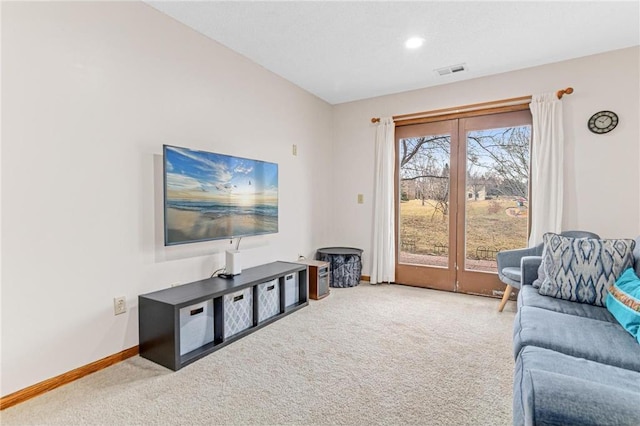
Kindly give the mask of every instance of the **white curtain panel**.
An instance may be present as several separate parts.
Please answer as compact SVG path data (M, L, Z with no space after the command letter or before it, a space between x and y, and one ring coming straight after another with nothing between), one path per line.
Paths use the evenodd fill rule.
M381 118L377 128L375 146L375 161L373 234L372 263L370 283L375 284L395 281L395 239L394 228L395 224L394 205L394 176L395 154L394 146L395 140L395 124L392 118Z
M564 144L562 102L558 100L555 93L545 93L532 96L530 107L532 115L532 128L533 132L531 162L532 172L530 213L531 217L531 232L529 242L530 247L537 245L543 241L542 237L545 232L560 232L563 212L563 158Z

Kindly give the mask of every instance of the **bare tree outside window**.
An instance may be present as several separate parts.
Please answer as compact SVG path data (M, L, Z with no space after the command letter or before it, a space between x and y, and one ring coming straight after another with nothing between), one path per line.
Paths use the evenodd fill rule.
M466 155L467 177L462 190L466 192L466 258L472 261L484 262L479 270L493 270L494 266L486 266L487 262L492 263L496 250L521 247L526 242L527 222L522 220L527 214L531 127L527 126L471 131L466 134ZM400 262L423 263L417 256L431 257L425 264L436 262L436 257L444 259L449 239L450 164L451 135L433 135L429 136L401 139L399 143L400 185L401 202L400 207Z
M475 131L469 134L467 149L469 184L476 185L480 182L491 187L492 193L487 195L498 195L528 198L528 187L530 156L530 148L531 128L526 126L501 129L492 129L484 131Z
M437 211L441 214L443 220L448 215L449 193L449 159L450 139L450 135L401 139L401 182L412 182L414 199L420 199L423 206L428 203L435 210L432 219Z

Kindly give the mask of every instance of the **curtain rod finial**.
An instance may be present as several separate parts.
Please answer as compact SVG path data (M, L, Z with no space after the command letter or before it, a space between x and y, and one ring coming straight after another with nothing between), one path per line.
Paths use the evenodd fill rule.
M560 89L557 93L557 97L558 99L562 99L563 95L566 94L572 94L574 90L572 87L568 87L568 88L561 90Z
M371 123L376 123L380 122L380 118L377 118L375 117L371 119Z

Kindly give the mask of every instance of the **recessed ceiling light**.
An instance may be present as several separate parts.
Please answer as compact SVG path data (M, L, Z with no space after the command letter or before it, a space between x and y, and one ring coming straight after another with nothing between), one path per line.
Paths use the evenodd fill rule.
M418 48L422 46L425 40L423 38L419 37L412 37L408 39L407 39L405 43L405 47L408 49L414 49Z

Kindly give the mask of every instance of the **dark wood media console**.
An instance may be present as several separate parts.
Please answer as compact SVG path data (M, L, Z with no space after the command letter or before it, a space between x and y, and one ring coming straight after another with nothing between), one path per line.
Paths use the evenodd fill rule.
M175 371L271 323L308 305L309 299L307 266L298 263L275 262L244 270L232 279L224 279L216 277L158 291L139 296L139 347L141 356Z

